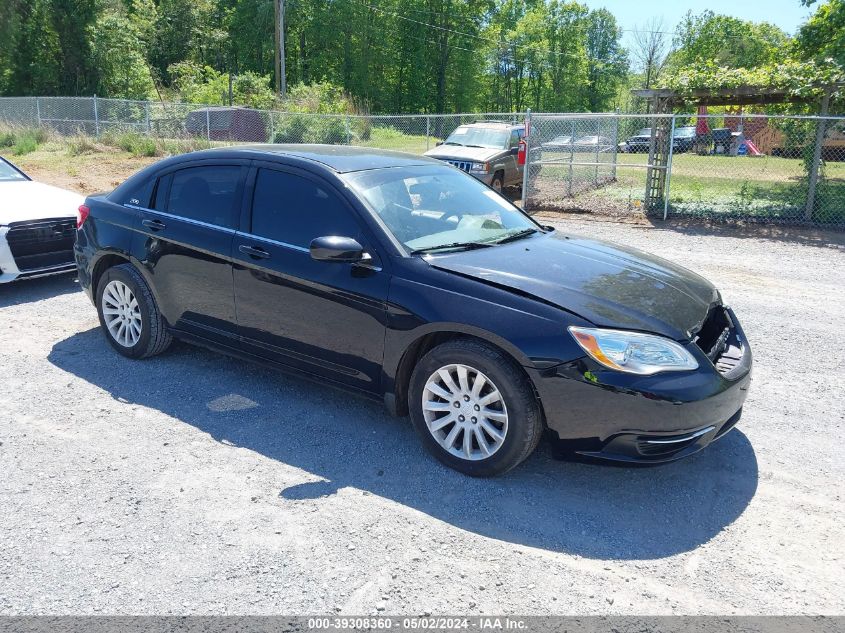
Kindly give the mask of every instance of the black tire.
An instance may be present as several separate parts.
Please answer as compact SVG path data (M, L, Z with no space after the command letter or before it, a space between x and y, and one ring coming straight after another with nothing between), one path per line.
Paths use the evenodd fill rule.
M99 281L96 294L96 306L102 330L108 341L116 351L127 357L137 359L150 357L162 353L168 348L172 341L166 322L160 312L150 289L143 277L132 265L127 263L107 269L102 275ZM141 330L139 338L135 344L127 347L118 342L108 329L103 311L103 294L109 283L116 280L123 283L129 288L137 301L141 320Z
M491 183L490 187L499 193L502 193L504 189L504 185L503 172L497 171L494 175L493 179Z
M540 407L531 384L520 366L508 356L495 347L475 339L457 339L442 344L432 349L419 360L411 376L408 403L412 423L424 446L442 463L465 474L476 477L488 477L502 474L516 467L534 451L542 437L543 425ZM508 416L507 431L500 447L488 457L476 460L465 459L454 455L441 446L430 431L423 410L423 399L427 381L439 369L452 364L462 364L481 372L493 383L503 397Z

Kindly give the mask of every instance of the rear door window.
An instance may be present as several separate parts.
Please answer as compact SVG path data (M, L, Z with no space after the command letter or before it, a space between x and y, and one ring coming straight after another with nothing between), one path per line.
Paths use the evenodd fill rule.
M238 204L241 198L242 184L242 167L237 165L215 165L186 168L173 173L166 208L168 213L222 227L235 228ZM157 198L162 197L160 191Z
M351 209L329 189L309 179L291 173L260 168L257 176L253 201L251 231L254 235L301 247L307 248L315 237L340 236L358 238L359 227Z

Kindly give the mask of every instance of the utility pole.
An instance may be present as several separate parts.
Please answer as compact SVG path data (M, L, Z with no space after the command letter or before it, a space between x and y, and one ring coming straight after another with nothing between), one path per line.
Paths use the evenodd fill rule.
M274 0L275 15L275 88L280 98L284 98L286 94L285 42L285 29L284 24L285 0Z

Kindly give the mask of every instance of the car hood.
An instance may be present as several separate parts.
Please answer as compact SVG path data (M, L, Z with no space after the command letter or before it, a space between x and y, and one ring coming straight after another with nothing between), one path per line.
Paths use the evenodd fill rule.
M720 301L719 293L712 284L697 274L663 259L632 248L553 232L548 234L490 248L456 252L429 257L428 261L434 267L537 298L585 318L597 326L654 332L679 340L689 339L699 329L712 305Z
M452 145L440 145L428 151L423 155L443 160L450 159L468 161L486 162L503 153L505 149L468 147Z
M0 182L0 225L6 225L18 222L52 218L75 217L78 206L83 203L84 197L74 192L33 181Z

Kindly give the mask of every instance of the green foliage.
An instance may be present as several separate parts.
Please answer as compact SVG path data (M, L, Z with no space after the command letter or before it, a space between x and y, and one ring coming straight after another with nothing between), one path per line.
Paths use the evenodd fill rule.
M112 141L118 147L137 157L152 157L158 155L158 148L155 140L149 137L139 135L131 132L122 134Z
M37 127L36 129L24 129L17 132L14 136L14 143L12 147L12 153L15 155L24 155L36 151L39 145L46 141L47 137L46 131Z
M99 73L96 93L117 98L144 100L154 95L154 85L144 55L143 42L135 24L132 20L114 11L107 11L98 18L96 22L89 30L92 47L92 55Z
M787 88L793 95L807 97L821 94L820 85L836 83L845 80L845 70L832 60L822 65L811 62L801 62L788 60L781 63L751 68L732 68L718 65L713 62L697 62L667 77L664 86L673 89L693 99L695 91L699 89L729 89L747 85L765 88Z
M801 28L798 34L796 44L797 54L803 59L812 59L823 62L829 58L834 60L841 66L845 66L845 0L829 0L819 6L814 15Z
M188 60L171 65L168 70L180 100L192 103L211 104L228 104L229 86L229 75L221 73L209 66L200 66ZM269 77L260 76L252 72L246 72L232 79L232 93L233 103L260 109L267 109L272 107L276 98L269 86Z
M342 116L332 117L316 117L305 114L280 115L276 120L276 131L273 142L278 143L302 143L343 144L348 143L351 137L351 131L348 126L347 118Z
M669 67L676 70L688 65L704 62L723 67L737 67L750 68L774 63L782 58L788 44L788 36L779 28L766 22L755 23L724 15L718 15L708 9L697 15L688 12L679 26L675 39L675 50L669 58Z

